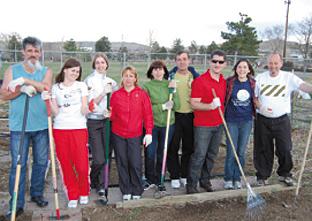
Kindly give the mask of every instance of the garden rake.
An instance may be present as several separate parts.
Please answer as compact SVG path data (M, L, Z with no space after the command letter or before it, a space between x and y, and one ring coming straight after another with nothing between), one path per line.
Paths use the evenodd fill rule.
M168 144L168 140L170 127L170 123L171 109L169 109L167 114L166 129L164 146L163 157L161 175L161 179L160 184L156 190L154 194L154 198L159 199L165 196L171 195L167 192L166 192L164 184L165 179L166 167L167 156ZM169 101L172 101L173 95L175 88L169 88Z
M20 141L19 145L19 149L17 159L16 173L15 177L14 190L12 200L12 204L11 221L15 221L16 217L16 211L18 192L19 188L19 184L21 172L21 158L22 158L24 142L25 134L26 127L28 115L29 105L29 97L26 93L23 118L22 128Z
M104 206L108 204L108 195L109 177L109 158L110 140L110 120L111 119L107 118L105 124L105 155L104 172L104 188L105 192L103 198L102 196L94 202L99 205L104 205ZM109 110L110 104L110 93L108 93L107 96L107 110Z
M252 220L260 215L264 208L265 204L265 200L258 194L253 191L245 175L242 167L236 152L234 144L228 129L227 124L224 117L222 112L221 107L218 107L219 114L222 120L226 133L231 145L234 156L247 188L247 207L246 216ZM215 99L217 97L214 88L212 88L212 92Z
M59 206L58 193L57 178L56 173L55 152L53 134L52 130L52 126L51 107L50 100L45 100L48 118L48 124L49 140L50 154L50 158L52 173L53 188L54 194L55 210L56 214L55 216L53 215L49 216L49 220L65 220L70 218L70 216L68 215L60 215L60 210Z
M302 177L304 170L305 165L308 152L310 144L312 133L312 121L311 121L309 133L304 155L301 168L299 176L297 185L296 190L296 194L295 192L296 197L297 197L299 193L299 189L301 184Z

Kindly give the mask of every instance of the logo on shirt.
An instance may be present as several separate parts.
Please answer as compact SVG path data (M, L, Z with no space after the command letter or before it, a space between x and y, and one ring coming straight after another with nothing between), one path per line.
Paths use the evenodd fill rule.
M239 89L236 95L236 98L233 99L233 105L235 106L239 106L243 107L244 106L248 106L250 103L250 94L247 90L243 89L240 90Z
M261 86L260 95L267 96L276 97L280 96L281 97L285 97L286 87L285 85L270 85L262 84Z

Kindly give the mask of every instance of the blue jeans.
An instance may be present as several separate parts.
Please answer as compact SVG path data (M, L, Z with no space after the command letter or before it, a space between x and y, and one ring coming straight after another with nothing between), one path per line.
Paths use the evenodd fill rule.
M30 142L32 142L32 148L33 160L31 180L30 194L32 197L39 196L43 196L44 187L45 179L45 174L48 162L48 154L49 146L48 131L47 129L33 132L25 132L23 151L22 152L20 161L21 163L21 170L19 187L17 199L17 208L24 208L25 200L25 190L26 172L26 168L28 157ZM12 207L12 199L14 191L15 175L16 175L17 159L19 151L19 147L21 136L21 132L17 131L10 131L10 149L12 162L11 167L9 178L9 191L11 196L10 205L10 210Z
M159 127L155 126L153 129L152 134L152 143L146 148L145 153L145 176L148 182L151 183L156 184L160 184L160 180L161 174L162 164L164 148L165 139L166 127ZM169 146L170 143L172 139L174 130L174 125L169 126L168 141L167 145Z
M245 157L246 149L249 138L252 128L252 121L247 121L243 122L229 122L227 123L229 131L235 147L235 149L242 167L244 167L245 163ZM240 178L241 174L237 163L235 159L229 139L228 138L226 142L227 144L227 151L225 163L225 173L224 180L227 181L240 181Z
M217 156L222 136L223 124L215 127L194 127L194 146L195 148L190 160L189 171L187 182L189 186L196 187L200 178L200 183L204 185L208 183L211 177L211 172L213 168L215 159Z

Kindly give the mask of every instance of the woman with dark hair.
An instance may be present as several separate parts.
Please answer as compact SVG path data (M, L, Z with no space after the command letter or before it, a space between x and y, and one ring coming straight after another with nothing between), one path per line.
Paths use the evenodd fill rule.
M225 102L225 118L240 162L243 168L245 163L245 153L252 127L253 116L255 113L255 104L256 100L254 96L255 82L254 77L254 71L252 66L249 61L245 59L240 59L235 65L233 69L234 75L229 77L227 80L227 88ZM241 175L233 153L231 145L227 138L227 151L225 165L224 188L227 189L240 189L242 186L240 177Z
M80 62L74 59L68 59L65 63L60 72L56 77L56 84L53 85L52 90L52 96L46 93L42 93L42 98L45 100L49 99L50 101L52 112L54 116L53 131L57 157L60 162L64 185L69 199L68 206L70 208L76 208L78 203L78 198L80 204L87 204L90 189L89 182L89 173L88 150L87 145L88 139L88 135L86 123L86 115L88 112L87 100L88 92L86 84L80 81L82 72Z
M169 74L166 65L161 60L155 60L150 66L147 72L147 77L152 80L144 84L143 89L145 89L149 95L151 100L153 113L154 122L154 126L152 134L153 139L151 144L145 150L145 175L146 181L144 185L145 191L154 185L160 185L161 172L165 138L166 130L166 125L168 110L171 109L175 109L180 107L179 98L175 95L173 96L173 100L169 100L169 90L172 90L176 88L175 81L167 81ZM168 141L167 141L169 145L173 136L174 128L174 111L171 111L170 122ZM163 190L164 187L159 187Z

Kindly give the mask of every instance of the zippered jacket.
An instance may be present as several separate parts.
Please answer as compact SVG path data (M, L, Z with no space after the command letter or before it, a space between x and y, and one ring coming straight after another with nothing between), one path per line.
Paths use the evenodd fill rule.
M143 124L147 134L152 134L152 130L154 126L152 108L150 99L146 91L137 86L132 91L128 92L123 87L113 93L110 101L111 113L112 128L112 132L117 135L124 138L132 138L137 137L142 135L143 129Z

